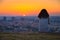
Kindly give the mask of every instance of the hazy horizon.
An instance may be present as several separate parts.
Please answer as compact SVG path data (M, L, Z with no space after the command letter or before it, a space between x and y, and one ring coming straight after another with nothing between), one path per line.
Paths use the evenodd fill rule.
M60 7L59 9L60 5L60 1L58 0L1 0L0 3L0 15L3 16L37 16L42 9L46 9L48 11L49 15L54 15L52 16L56 15L58 16L59 15L60 17Z

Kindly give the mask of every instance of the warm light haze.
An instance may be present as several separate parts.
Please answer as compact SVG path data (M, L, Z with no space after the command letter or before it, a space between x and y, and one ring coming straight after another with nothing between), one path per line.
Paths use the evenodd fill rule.
M50 15L54 15L59 16L60 14L60 0L1 0L0 3L0 16L37 16L41 10L41 9L45 8L48 12Z

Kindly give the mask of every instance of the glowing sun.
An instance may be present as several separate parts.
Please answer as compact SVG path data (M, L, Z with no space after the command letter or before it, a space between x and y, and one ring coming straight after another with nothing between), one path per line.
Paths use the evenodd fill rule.
M24 13L23 16L26 16Z

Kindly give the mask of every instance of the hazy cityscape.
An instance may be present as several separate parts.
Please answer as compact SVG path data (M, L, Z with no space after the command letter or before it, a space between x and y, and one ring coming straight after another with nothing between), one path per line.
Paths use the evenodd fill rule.
M9 17L1 16L0 19L0 32L39 32L39 18L38 20L37 16L30 16L32 17L27 16L23 17L25 16L18 17L20 16L14 17ZM60 33L60 17L58 16L50 16L50 21L49 19L50 23L48 26L49 28L48 32L56 32Z

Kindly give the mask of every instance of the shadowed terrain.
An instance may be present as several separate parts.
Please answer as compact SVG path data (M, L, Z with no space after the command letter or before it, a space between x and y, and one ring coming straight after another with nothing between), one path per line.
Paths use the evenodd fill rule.
M52 33L0 33L0 40L60 40L60 34Z

